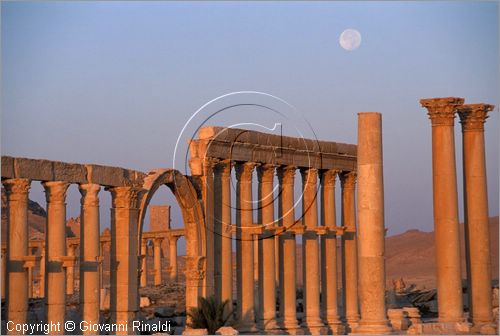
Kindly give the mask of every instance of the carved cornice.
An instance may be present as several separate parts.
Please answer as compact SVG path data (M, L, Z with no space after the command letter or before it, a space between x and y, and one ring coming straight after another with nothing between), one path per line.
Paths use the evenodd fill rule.
M230 160L221 160L215 165L214 170L214 174L217 176L221 175L220 176L224 178L228 178L229 177L231 173L231 169L234 163Z
M82 196L81 199L81 205L84 207L95 207L99 206L99 199L98 194L101 190L101 186L97 184L80 184L79 186L79 190Z
M424 99L420 100L421 105L427 109L429 117L433 126L453 126L454 122L455 114L457 107L463 104L464 100L463 98L455 97L448 97L444 98L434 98Z
M354 170L350 172L343 172L339 174L339 176L341 183L341 187L344 189L354 189L355 187L356 182L357 174Z
M250 183L252 182L252 175L254 168L259 164L252 162L237 162L235 166L236 177L239 183L243 182Z
M114 187L110 188L104 189L110 192L112 196L112 207L117 208L136 209L138 206L138 201L142 197L143 191L142 189L135 187Z
M264 164L257 167L257 174L259 183L273 183L274 175L274 173L276 165L270 164Z
M339 172L338 170L332 169L330 170L321 170L320 173L320 180L322 185L325 186L331 186L335 187L336 179L337 175Z
M486 104L480 103L482 104L469 104L460 106L457 110L459 116L463 131L484 131L484 123L488 117L488 113L494 109L495 105Z
M27 201L28 197L29 190L31 185L31 180L29 179L15 178L17 179L7 179L2 181L3 186L4 185L8 201L16 201L23 200Z
M47 203L65 203L65 201L67 190L70 184L66 182L60 181L51 181L47 182L41 182L45 190L46 199Z
M294 184L294 180L297 167L293 166L281 166L277 168L277 174L280 185L289 184L287 185L292 185Z

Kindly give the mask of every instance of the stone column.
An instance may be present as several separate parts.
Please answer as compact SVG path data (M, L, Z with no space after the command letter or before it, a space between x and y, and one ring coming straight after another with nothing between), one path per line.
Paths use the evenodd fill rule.
M249 232L253 228L252 199L252 173L256 163L247 162L245 163L237 163L235 167L236 171L237 185L237 209L236 213L237 223L237 287L238 297L237 316L241 326L239 331L246 332L255 332L254 299L254 247L253 234Z
M79 189L81 197L80 254L80 312L83 321L95 323L99 323L100 301L100 283L101 279L100 272L102 258L100 256L100 228L99 199L98 194L101 188L99 184L80 184Z
M155 238L153 239L154 247L154 268L155 270L154 285L161 285L162 281L162 277L161 256L161 245L163 238Z
M221 302L229 300L227 307L226 313L232 310L232 296L233 292L232 263L232 234L231 211L231 160L226 160L218 163L214 171L214 182L215 212L214 210L217 243L216 246L217 250L215 254L218 259L216 263L217 271L216 276L218 280L217 284L218 292L218 297Z
M386 334L392 331L387 316L385 302L385 236L384 213L383 167L382 146L382 118L380 113L358 113L358 145L357 158L358 200L357 204L358 214L358 261L359 267L358 276L359 294L361 318L359 325L355 330L356 333L373 334Z
M214 262L215 258L214 253L214 180L213 169L216 161L212 159L206 158L203 161L203 175L201 176L202 188L202 195L205 217L206 256L206 262L204 294L208 296L214 295Z
M46 280L45 282L46 276L45 268L46 266L46 255L45 240L41 249L40 260L39 281L39 297L44 298L45 296L45 286Z
M296 241L295 234L292 230L295 224L295 217L294 210L295 206L294 199L294 182L296 167L290 166L282 166L277 169L277 173L280 187L279 200L279 222L285 231L279 235L280 243L280 277L279 281L280 291L280 321L284 330L289 334L301 334L302 332L297 322L296 307Z
M46 268L46 289L45 293L46 311L46 321L49 323L59 323L63 325L65 321L66 297L66 271L64 263L64 258L66 255L66 207L65 198L69 183L60 181L42 182L45 190L47 206L46 245L46 256L45 260Z
M319 253L318 238L315 230L318 226L317 191L317 185L318 171L314 168L301 168L302 180L302 194L303 224L306 230L303 236L303 288L304 296L304 316L302 320L302 325L310 334L324 333L323 324L320 318L320 282Z
M177 253L177 241L179 237L175 236L171 236L169 239L169 244L170 250L169 254L170 262L170 266L171 270L170 271L170 277L171 281L177 281L178 279Z
M66 294L69 295L73 295L74 293L74 265L71 265L67 267L66 272ZM67 255L70 257L75 257L75 251L76 245L72 244L68 244L70 245L67 248Z
M492 325L493 320L492 309L491 270L489 232L489 223L486 166L484 132L484 125L488 113L494 109L494 105L482 104L460 106L458 113L462 124L463 140L463 155L465 226L466 237L468 249L466 253L468 272L470 317L475 326L487 324Z
M275 253L274 230L267 230L274 227L274 194L273 190L274 172L275 165L265 164L257 168L259 185L258 186L258 211L259 223L263 226L264 230L258 241L259 273L259 329L264 330L269 330L276 329L276 310Z
M329 228L328 232L322 236L321 248L322 294L322 306L323 320L327 326L330 333L337 334L343 334L345 330L343 325L339 318L338 310L337 285L337 239L335 229L337 228L336 221L335 190L335 182L338 171L334 170L321 171L320 179L321 183L321 216L322 226Z
M138 299L138 236L138 219L139 211L138 206L142 192L141 189L134 187L114 187L106 189L111 192L112 197L111 220L111 259L110 274L111 278L110 291L110 309L112 321L118 324L124 324L128 323L128 333L132 333L132 322L139 308Z
M6 290L5 292L6 285L5 285L7 277L6 268L7 270L6 266L7 252L5 248L2 248L1 251L2 264L1 277L2 275L1 284L1 298L4 299L6 299L5 298Z
M142 287L146 287L147 285L147 247L146 245L147 241L146 239L142 239L141 244L141 254L142 258L141 267L141 271L140 286Z
M33 267L30 267L27 269L28 273L28 298L32 298L33 296Z
M7 313L7 321L12 321L17 324L27 323L28 297L28 272L24 264L25 258L28 254L28 197L31 181L28 179L10 179L2 181L5 188L7 199L8 238L7 243L7 291L6 295Z
M436 263L439 322L463 322L463 307L460 258L460 247L458 217L458 210L455 153L454 128L454 121L456 108L464 103L462 98L449 97L451 98L441 98L423 99L419 102L427 109L432 125L432 147L433 181L434 223L435 229Z
M357 249L356 224L355 213L355 194L356 172L344 172L340 175L342 200L342 223L346 230L342 236L342 265L343 301L344 315L348 332L352 332L353 328L357 326L359 319L358 296L358 282Z

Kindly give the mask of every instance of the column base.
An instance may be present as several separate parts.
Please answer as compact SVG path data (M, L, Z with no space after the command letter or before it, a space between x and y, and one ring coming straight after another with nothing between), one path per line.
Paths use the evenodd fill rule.
M389 334L393 333L393 329L390 325L388 320L382 321L372 321L366 322L362 320L357 324L359 325L352 330L352 334Z
M297 322L297 321L298 320L294 319L292 320L288 320L282 321L279 323L283 332L290 335L300 335L304 334L304 332Z
M235 330L236 328L240 334L258 334L259 332L259 330L254 322L251 322L237 321L235 326Z
M276 319L272 318L274 319L263 320L259 320L257 325L259 329L260 330L264 331L268 331L281 330L280 326L277 323Z
M346 331L346 333L350 333L356 328L359 326L359 316L352 316L354 317L349 317L345 318L345 322L344 324Z
M327 333L336 335L341 334L345 334L346 332L346 326L338 319L332 319L324 321L324 323L327 329Z
M498 333L498 327L495 323L491 322L475 322L477 323L473 323L473 325L471 329L471 333L476 333L484 335L497 335Z
M307 334L315 335L326 334L328 330L327 329L321 320L322 319L316 318L308 318L310 319L304 318L302 322L301 326L304 332Z
M466 322L436 322L434 323L424 323L412 325L410 327L407 331L407 334L431 334L438 335L467 334L471 334L472 332L470 323Z

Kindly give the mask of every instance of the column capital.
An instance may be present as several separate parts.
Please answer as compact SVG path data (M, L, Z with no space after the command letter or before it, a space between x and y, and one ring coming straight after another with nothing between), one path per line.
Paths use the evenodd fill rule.
M46 199L47 203L65 203L65 201L67 190L70 184L68 182L60 181L49 181L47 182L42 182L42 186L44 187L45 191Z
M297 169L297 167L293 166L281 166L277 168L277 174L279 182L281 185L286 184L294 184L295 173Z
M234 164L231 160L221 160L216 163L214 168L214 172L216 175L220 175L223 177L229 177L231 174L231 169Z
M354 189L355 187L357 175L356 171L346 171L348 172L343 172L339 174L340 179L341 183L341 187L344 189Z
M112 197L112 208L123 208L134 209L138 208L138 202L143 192L142 188L132 187L109 187L104 189L110 192Z
M31 180L27 179L19 178L12 179L8 179L1 181L5 188L6 194L8 200L18 200L24 198L26 198L30 188L31 184Z
M201 162L202 162L203 175L208 176L210 176L214 171L214 169L219 161L219 159L207 157L204 157Z
M321 183L325 186L330 186L335 187L336 178L338 173L340 173L340 170L332 169L328 169L330 170L320 170L319 173Z
M457 97L448 97L444 98L436 98L420 99L421 106L427 108L429 117L433 126L445 125L446 126L453 126L454 122L455 114L457 107L464 103L464 99Z
M164 237L155 237L154 239L154 243L159 244L163 241Z
M489 116L487 114L494 109L495 106L493 105L481 103L482 104L468 104L458 107L457 111L461 122L463 131L484 131L484 124L486 120Z
M317 168L300 168L300 172L302 176L302 181L305 186L305 184L309 184L313 185L317 184L318 170Z
M94 184L91 183L87 184L80 184L79 186L79 190L82 196L81 199L81 205L85 207L86 206L99 206L99 200L98 193L100 192L101 188L102 187L98 184Z
M236 162L235 166L236 176L236 177L239 182L244 182L251 183L253 170L259 164L252 162Z
M274 175L274 173L276 165L270 164L262 164L257 167L257 171L258 181L260 183L273 183Z

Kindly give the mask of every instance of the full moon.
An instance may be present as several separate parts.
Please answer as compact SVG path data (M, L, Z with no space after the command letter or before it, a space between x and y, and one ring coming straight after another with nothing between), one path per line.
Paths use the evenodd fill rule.
M342 48L346 49L344 50L352 51L356 49L360 46L361 42L361 35L358 30L352 29L345 29L341 34L339 38L339 42Z

